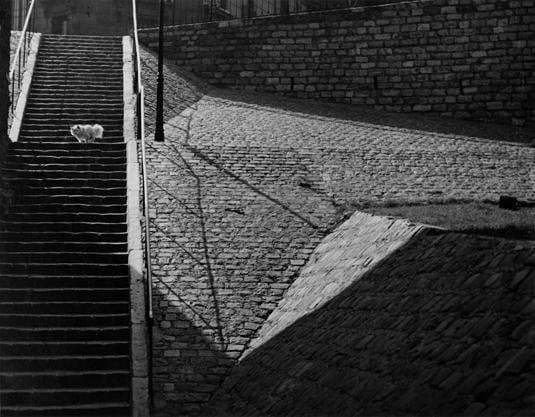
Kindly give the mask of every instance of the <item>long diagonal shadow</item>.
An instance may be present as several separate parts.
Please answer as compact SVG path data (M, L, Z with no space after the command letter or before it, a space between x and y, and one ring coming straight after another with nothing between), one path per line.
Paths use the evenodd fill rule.
M322 228L300 214L279 200L254 186L244 179L223 166L217 161L203 153L202 151L195 147L186 143L181 143L181 145L196 156L227 175L228 176L239 182L258 194L287 211L302 221L315 230L321 230Z

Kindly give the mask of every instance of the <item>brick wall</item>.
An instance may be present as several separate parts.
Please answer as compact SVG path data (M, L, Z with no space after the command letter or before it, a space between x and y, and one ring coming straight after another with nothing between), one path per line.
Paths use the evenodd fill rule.
M213 84L255 91L275 92L292 96L371 106L379 110L426 112L447 116L497 121L525 126L535 120L534 74L535 0L421 0L412 2L288 16L280 16L172 27L166 31L166 56L180 66L199 75ZM157 46L156 30L141 30L140 40L153 49Z
M8 75L10 58L10 2L0 2L0 169L6 153L8 142L9 142L7 129L9 104L9 90ZM0 214L4 211L8 203L7 186L0 177Z

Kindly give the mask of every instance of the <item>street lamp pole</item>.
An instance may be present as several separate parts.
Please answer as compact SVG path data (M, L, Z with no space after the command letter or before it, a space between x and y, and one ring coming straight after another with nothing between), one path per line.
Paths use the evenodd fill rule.
M156 115L156 124L154 140L160 142L164 141L163 99L164 80L163 71L163 40L164 0L159 0L159 37L158 60L157 90Z

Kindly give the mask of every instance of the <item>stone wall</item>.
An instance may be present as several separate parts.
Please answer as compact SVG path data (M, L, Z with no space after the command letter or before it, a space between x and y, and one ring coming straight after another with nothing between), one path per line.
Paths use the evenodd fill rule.
M0 169L5 158L9 141L7 127L8 129L9 93L9 84L8 77L10 57L10 36L11 32L10 9L10 2L0 2ZM7 184L0 178L0 214L4 212L8 204Z
M256 91L276 92L297 97L373 106L377 110L425 112L462 118L487 119L523 126L535 120L534 71L535 4L533 0L437 0L420 0L395 4L286 16L279 16L171 27L166 30L166 56L185 69L191 71L213 84ZM157 34L155 30L141 30L139 39L153 49L157 47Z
M357 213L318 246L279 306L268 319L234 371L213 398L204 414L218 416L277 416L300 415L345 416L384 416L401 415L424 416L493 416L532 415L535 377L531 371L535 365L533 284L535 277L535 245L531 242L518 242L471 236L418 227L404 222Z

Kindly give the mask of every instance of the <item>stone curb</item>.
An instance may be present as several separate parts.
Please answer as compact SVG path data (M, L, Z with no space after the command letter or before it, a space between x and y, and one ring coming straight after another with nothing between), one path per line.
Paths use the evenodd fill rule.
M9 134L9 136L12 142L17 142L21 128L26 105L29 94L35 66L36 62L41 38L41 33L34 33L34 34L30 43L30 48L25 67L22 83L15 110L13 115L13 119Z
M128 230L128 256L130 283L131 325L132 413L132 417L145 417L149 416L147 336L147 328L145 310L146 303L145 295L143 253L141 235L141 213L139 203L139 168L135 128L135 97L133 87L134 71L132 42L130 36L123 36L123 80L124 102L124 122L123 129L127 154L127 208Z

